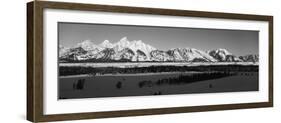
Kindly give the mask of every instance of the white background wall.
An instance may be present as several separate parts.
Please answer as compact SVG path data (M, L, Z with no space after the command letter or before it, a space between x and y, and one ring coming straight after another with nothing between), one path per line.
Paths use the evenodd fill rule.
M281 120L280 116L281 112L281 90L280 86L281 76L279 75L281 68L281 57L277 55L281 50L281 43L277 40L280 40L281 27L281 15L280 2L277 0L82 0L100 4L119 5L162 8L179 9L207 11L226 12L236 13L257 14L274 15L274 64L274 108L245 109L243 110L219 111L192 113L173 114L165 115L143 116L119 118L112 118L92 120L68 121L66 122L73 123L79 122L88 123L94 122L97 123L128 123L159 122L164 123L177 122L184 123L182 122L195 123L201 122L232 123L253 122L257 123L272 122L280 122ZM26 1L24 0L2 0L0 6L1 11L0 28L1 31L0 36L0 66L1 77L0 92L0 123L22 123L27 122L25 119L26 113Z

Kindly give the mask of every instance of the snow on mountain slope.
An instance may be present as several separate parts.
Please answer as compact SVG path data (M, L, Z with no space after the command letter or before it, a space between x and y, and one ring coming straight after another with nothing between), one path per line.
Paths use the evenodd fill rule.
M61 45L59 45L59 57L63 57L64 56L69 52L69 48L64 47Z
M84 60L86 56L85 56L87 53L87 51L80 47L76 47L78 48L70 48L68 52L63 56L62 57L67 59L74 60Z
M227 55L226 58L225 62L243 62L243 60L242 60L238 57L234 55Z
M149 57L147 57L147 56L143 51L139 50L137 50L136 53L137 53L136 56L136 61L149 61Z
M104 50L104 48L94 44L93 42L89 40L85 40L85 41L79 43L75 46L73 47L76 48L80 47L82 48L89 53L87 54L90 59L91 57L92 56L98 53L103 50Z
M100 52L96 54L95 54L93 58L96 59L106 60L104 61L108 60L113 60L114 59L114 55L117 53L112 49L110 48L106 48Z
M239 58L245 62L259 62L259 56L257 55L246 55L244 56L240 56Z
M79 43L74 47L80 47L87 51L90 51L98 49L98 50L102 50L103 48L99 46L94 44L93 42L89 40L85 40L85 41Z
M159 50L155 50L150 53L151 57L151 61L172 61L173 60L171 56L169 55L164 51Z
M114 44L113 49L116 51L120 51L124 49L125 48L130 48L131 43L128 41L126 37L123 37L120 41Z
M172 49L167 51L167 54L171 56L173 59L173 61L184 61L184 58L182 57L181 52L177 47L176 49Z
M100 47L105 48L113 48L114 46L115 45L111 43L107 40L104 41L100 44L99 45Z
M116 60L123 60L132 61L136 61L135 57L135 53L129 48L125 48L115 54L114 56L113 54L113 59Z
M238 57L232 54L225 49L221 49L211 50L207 52L192 48L175 48L165 51L157 49L150 45L146 44L140 40L129 41L126 36L121 39L116 43L112 43L106 39L98 45L95 44L89 40L84 41L79 43L73 47L69 48L66 48L60 45L59 48L59 58L67 61L68 60L72 61L75 60L81 61L84 60L96 62L119 61L159 61L163 62L167 61L182 62L250 62L254 62L258 61L258 56L252 55L242 56Z
M144 43L140 40L136 41L137 40L131 41L130 41L126 38L128 37L123 37L121 40L113 45L113 49L116 51L120 51L124 49L125 48L130 48L136 55L137 50L139 50L145 53L148 58L150 53L150 52L154 50L155 50L157 49L149 45Z
M214 50L208 51L208 54L219 61L220 62L243 62L243 60L229 52L228 50L224 49L218 49Z
M210 56L206 53L200 50L199 50L192 48L178 48L170 50L167 52L173 57L175 61L186 61L191 62L195 61L208 62L216 62L217 60Z
M185 48L184 51L185 51L185 55L188 55L188 61L201 60L207 62L216 62L217 60L210 56L206 53L200 50L199 50L192 48Z
M208 54L217 60L221 62L223 62L227 60L227 56L230 55L232 55L228 50L224 49L220 49L222 48L219 49L211 50L207 52Z

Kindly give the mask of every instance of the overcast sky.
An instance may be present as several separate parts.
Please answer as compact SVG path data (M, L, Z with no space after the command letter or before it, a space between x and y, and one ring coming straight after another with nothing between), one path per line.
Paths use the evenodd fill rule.
M108 40L112 43L118 42L121 38L126 37L131 41L134 40L142 40L143 42L161 50L167 50L173 48L186 48L186 47L199 49L204 51L221 48L224 48L236 55L258 54L258 31L231 30L204 29L184 28L177 28L157 27L139 26L117 25L88 24L78 23L58 23L59 35L59 44L63 46L68 47L76 45L76 44L85 40L91 40L93 43L98 44L102 43L104 40Z

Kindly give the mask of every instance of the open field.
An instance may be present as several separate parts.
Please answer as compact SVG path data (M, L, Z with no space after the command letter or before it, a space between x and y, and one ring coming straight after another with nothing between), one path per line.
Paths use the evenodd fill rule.
M144 75L140 76L136 74L128 76L124 75L120 76L119 75L95 76L81 76L79 77L75 76L59 77L59 99L73 99L86 98L109 97L136 96L164 95L177 94L209 93L226 92L256 91L258 91L258 72L241 72L234 74L223 74L220 76L215 77L214 75L208 77L208 79L199 75L202 73L187 73L169 73ZM177 79L181 76L185 76L190 81L185 81L185 79Z
M258 78L259 68L258 63L183 63L162 63L149 62L145 63L59 63L59 99L95 98L100 97L111 97L134 96L164 95L173 94L181 94L204 93L227 92L254 91L258 91Z

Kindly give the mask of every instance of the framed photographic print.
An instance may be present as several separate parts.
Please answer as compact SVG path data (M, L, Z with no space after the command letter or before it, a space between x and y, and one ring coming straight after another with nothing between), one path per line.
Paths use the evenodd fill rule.
M194 11L148 8L87 4L38 1L27 3L27 120L35 122L41 122L129 116L208 111L266 107L273 107L273 16Z

